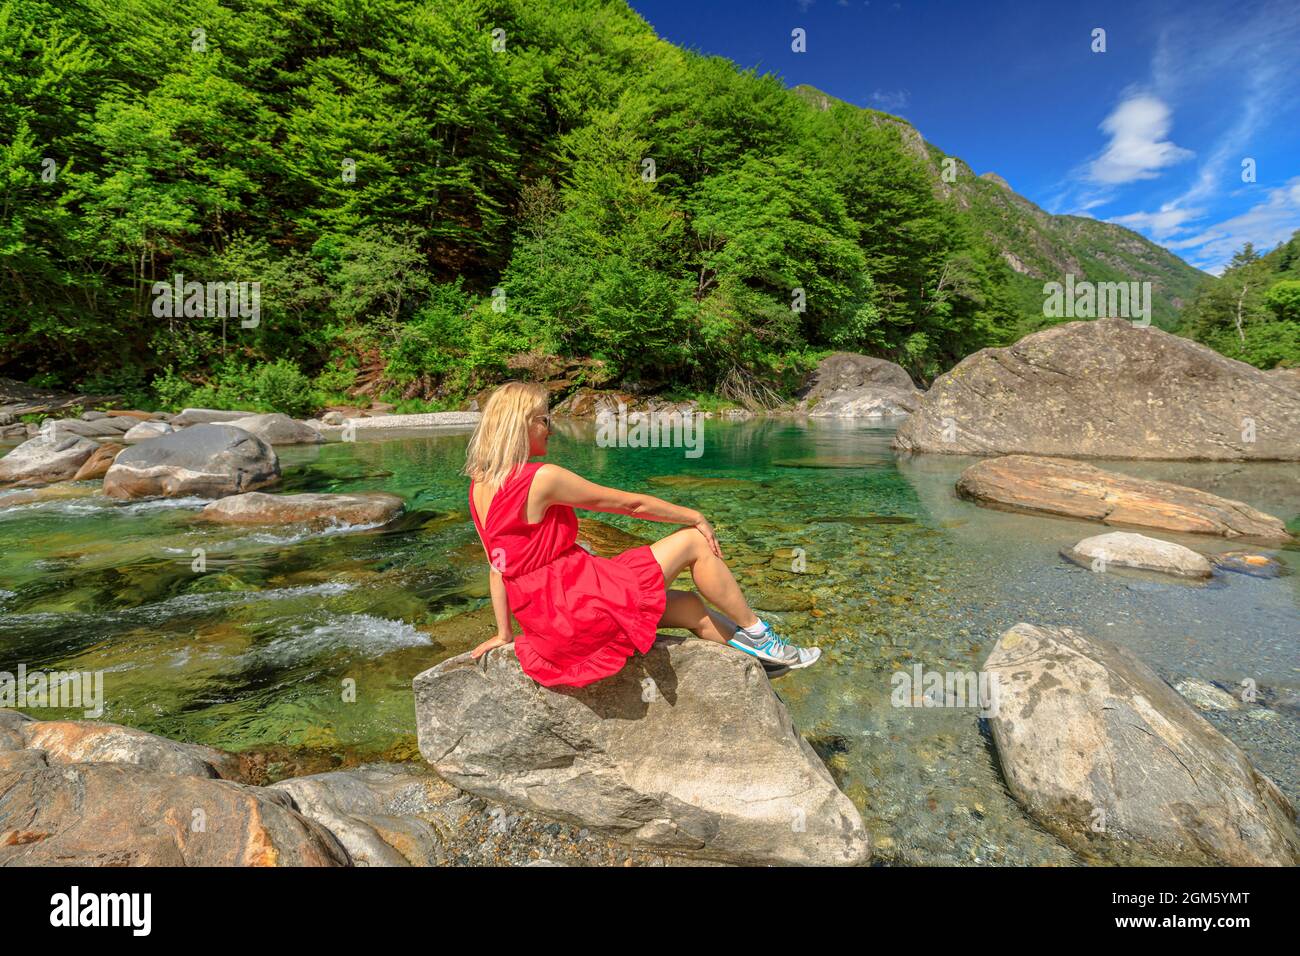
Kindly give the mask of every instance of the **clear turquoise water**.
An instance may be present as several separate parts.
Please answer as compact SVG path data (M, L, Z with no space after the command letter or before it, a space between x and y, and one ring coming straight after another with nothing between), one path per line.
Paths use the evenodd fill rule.
M1296 801L1300 726L1293 703L1300 681L1298 575L1266 580L1231 574L1202 587L1119 573L1095 574L1064 562L1058 551L1099 530L1092 524L996 513L955 499L952 484L968 460L938 456L895 461L887 428L776 420L742 424L706 423L704 455L687 459L681 449L599 448L590 429L567 425L553 438L551 458L601 483L649 490L708 514L753 602L794 640L823 647L823 662L775 681L799 726L862 812L882 861L941 864L1072 863L1079 859L1029 820L1004 790L990 741L974 710L892 708L891 677L899 669L976 671L1002 629L1017 621L1066 624L1127 645L1168 680L1257 681L1264 703L1208 716ZM69 496L7 507L0 493L0 669L105 671L105 719L227 749L264 753L273 777L381 757L416 760L410 678L492 634L485 566L465 508L464 433L280 449L287 491L385 490L403 495L409 512L395 527L316 532L205 527L193 521L201 501L111 502L89 482ZM1234 497L1290 520L1300 511L1300 480L1293 465L1124 464L1115 469L1169 479ZM606 515L608 523L652 539L670 529ZM1205 552L1235 547L1215 540L1174 538ZM1294 571L1300 553L1269 550ZM206 572L191 570L196 547L206 553ZM805 555L804 573L791 570L795 548ZM66 711L29 711L36 717L80 716Z

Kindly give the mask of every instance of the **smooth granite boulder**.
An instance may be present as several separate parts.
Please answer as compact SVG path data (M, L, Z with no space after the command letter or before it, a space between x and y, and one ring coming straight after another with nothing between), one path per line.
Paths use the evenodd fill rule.
M646 656L635 655L618 674L583 688L543 688L522 673L512 645L493 649L477 661L462 653L415 677L414 683L420 751L442 778L465 791L526 808L631 843L741 863L859 865L869 857L868 839L857 809L840 790L815 752L796 730L761 665L746 655L706 641L661 638Z
M986 506L1010 511L1078 518L1121 527L1153 528L1182 533L1239 537L1282 543L1292 540L1282 521L1240 502L1169 482L1147 480L1104 470L1076 460L1015 455L981 461L964 470L956 484L957 496Z
M379 492L347 494L317 494L311 493L284 495L250 492L220 499L206 506L199 516L204 520L229 524L307 524L314 527L347 526L376 526L385 524L400 515L405 508L401 496Z
M104 478L104 493L110 497L132 499L157 496L168 497L193 496L215 498L251 491L277 483L281 479L278 457L269 444L245 431L225 424L193 425L161 437L142 442L120 453Z
M1068 559L1078 564L1102 572L1114 567L1151 571L1183 578L1198 579L1210 578L1214 572L1210 563L1203 555L1181 545L1129 532L1113 532L1086 538L1062 553Z
M0 483L40 484L72 479L81 467L99 447L98 443L88 438L70 434L60 438L51 438L41 434L31 438L9 451L0 461Z
M886 360L853 353L838 352L822 360L798 394L799 402L796 408L814 417L851 418L881 418L905 416L915 411L923 394L914 384L909 374L901 366Z
M1030 335L1010 347L981 349L935 380L915 413L898 427L893 446L904 451L984 455L1024 454L1090 458L1249 460L1300 460L1300 392L1282 378L1224 356L1190 340L1119 318L1064 323Z
M232 420L229 424L247 431L272 445L321 443L323 439L320 433L310 426L280 413L256 415Z
M146 420L134 425L122 435L122 440L128 443L133 443L148 440L172 433L177 430L170 423L154 420Z
M1177 692L1126 649L1065 628L1018 624L1001 634L984 667L997 681L997 708L989 722L1009 791L1037 821L1080 852L1182 865L1297 865L1300 853L1294 809L1275 784L1253 767L1244 753L1198 713Z

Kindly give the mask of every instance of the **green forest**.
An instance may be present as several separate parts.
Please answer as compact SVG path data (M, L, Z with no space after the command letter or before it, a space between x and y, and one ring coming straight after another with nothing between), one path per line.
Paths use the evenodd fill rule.
M0 0L0 374L35 385L120 393L139 406L265 406L304 415L359 388L409 411L453 406L518 369L521 356L578 362L577 381L739 399L787 394L825 351L842 348L897 360L924 384L976 349L1008 343L1044 323L1028 279L1009 268L999 237L1015 226L1000 187L978 179L968 187L994 197L983 205L946 201L930 150L907 143L909 126L882 114L789 89L778 79L669 45L620 0L440 0ZM1168 308L1159 322L1260 367L1300 362L1300 262L1295 241L1263 257L1245 249L1223 280L1196 277L1182 262L1168 268L1199 287L1181 322ZM259 282L260 314L254 327L216 314L159 316L157 287L198 282ZM1074 231L1096 251L1091 226Z

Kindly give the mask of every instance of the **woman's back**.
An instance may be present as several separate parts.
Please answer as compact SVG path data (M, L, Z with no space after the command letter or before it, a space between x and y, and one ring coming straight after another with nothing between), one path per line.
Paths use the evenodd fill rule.
M648 547L640 547L610 559L598 558L576 544L578 523L573 507L552 504L537 522L527 521L528 493L541 462L523 465L492 494L485 514L479 511L473 483L469 493L472 516L493 568L502 574L510 609L524 630L515 647L524 672L545 686L560 684L582 686L618 671L632 652L645 652L653 643L666 598L662 570Z

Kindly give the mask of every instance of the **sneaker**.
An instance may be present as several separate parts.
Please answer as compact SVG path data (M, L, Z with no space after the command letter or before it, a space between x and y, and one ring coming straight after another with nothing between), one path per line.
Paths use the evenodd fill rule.
M817 661L821 653L820 648L802 648L787 644L777 635L770 625L766 625L763 634L758 637L752 636L742 629L737 629L728 644L757 658L765 664L785 668L796 669L808 666Z

